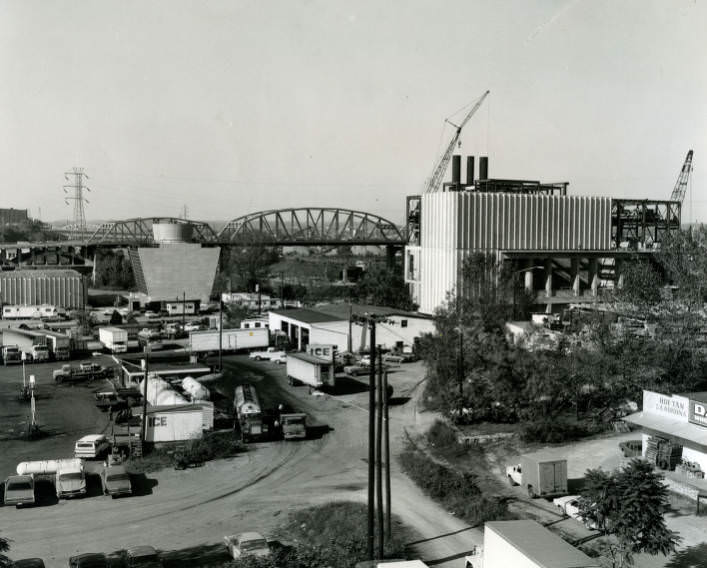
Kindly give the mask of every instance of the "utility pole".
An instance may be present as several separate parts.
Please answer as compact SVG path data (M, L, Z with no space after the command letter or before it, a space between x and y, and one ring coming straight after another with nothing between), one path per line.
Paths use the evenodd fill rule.
M144 444L146 440L147 412L148 375L149 377L149 346L145 344L144 352L145 356L144 363L144 375L142 420L141 431L141 439Z
M83 192L85 190L90 192L90 188L85 185L84 178L89 179L83 168L77 167L73 167L72 171L64 173L65 180L70 183L63 185L63 190L66 195L65 202L68 206L72 200L74 203L73 224L69 226L72 238L79 240L84 240L86 231L86 223L84 209L84 203L90 203L84 196ZM69 195L71 189L73 194Z
M221 295L219 298L219 341L218 364L218 368L220 373L223 369L222 362L222 342L223 320L223 299Z
M392 534L391 492L390 459L389 428L388 385L388 381L387 370L382 373L383 407L384 435L385 484L386 502L385 512L386 516L386 538L390 541Z
M384 395L383 390L383 365L381 347L377 345L377 360L372 358L372 366L378 365L378 372L377 392L378 398L376 408L377 415L376 432L376 495L378 546L377 559L384 559L384 522L383 499L382 461L383 423L383 416L382 407Z
M182 328L184 328L185 324L185 316L186 298L186 294L184 290L183 292L183 298L182 305L183 303L182 316Z
M370 331L370 335L369 344L370 348L369 401L369 444L368 467L368 526L367 551L369 560L374 560L374 542L375 522L374 507L375 485L374 473L375 465L375 401L376 379L376 361L375 357L376 333L376 323L374 318L368 318L368 323Z

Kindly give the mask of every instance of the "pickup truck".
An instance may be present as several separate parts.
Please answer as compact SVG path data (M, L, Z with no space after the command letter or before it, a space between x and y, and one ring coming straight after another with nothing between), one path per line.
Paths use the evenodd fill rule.
M88 380L89 382L94 380L111 377L113 373L111 369L94 363L82 363L77 367L68 364L62 365L62 367L53 371L53 377L56 383L61 383L65 381L77 381Z
M256 361L266 360L275 361L279 359L287 353L274 347L269 347L264 351L254 351L249 354L249 358Z

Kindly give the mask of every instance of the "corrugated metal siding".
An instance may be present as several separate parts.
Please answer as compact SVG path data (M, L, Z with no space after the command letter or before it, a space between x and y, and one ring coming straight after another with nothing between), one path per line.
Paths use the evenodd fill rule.
M460 249L476 251L497 250L600 250L610 248L611 199L606 197L521 195L517 194L453 193L444 192L422 195L421 246L442 249Z
M0 274L0 299L4 304L19 305L34 305L47 304L71 309L82 308L84 304L84 283L80 274L74 271L61 270L54 273L46 271L17 270Z

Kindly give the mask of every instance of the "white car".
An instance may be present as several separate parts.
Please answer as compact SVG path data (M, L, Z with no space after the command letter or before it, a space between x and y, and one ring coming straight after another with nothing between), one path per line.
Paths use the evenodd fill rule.
M195 322L190 322L185 325L183 329L186 332L198 331L201 330L201 326L199 323Z
M270 555L271 551L267 541L260 533L254 532L247 532L236 535L225 536L224 541L232 558L237 559L245 555L265 557Z
M591 529L597 529L596 523L592 521L585 521L579 512L579 503L580 495L571 495L569 496L564 496L553 499L553 504L564 514L584 524Z
M271 361L274 362L279 365L283 365L287 363L287 355L283 353L279 356L275 358L272 358Z

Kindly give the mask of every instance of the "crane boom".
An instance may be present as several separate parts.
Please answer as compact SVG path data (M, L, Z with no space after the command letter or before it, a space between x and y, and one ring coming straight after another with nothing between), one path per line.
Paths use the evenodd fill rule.
M456 127L456 131L453 137L445 151L440 158L435 167L432 175L425 189L425 193L429 193L438 191L441 185L456 144L459 139L462 129L481 106L486 98L491 93L488 89L471 109L462 122Z
M692 167L693 150L691 148L687 154L683 166L671 195L671 201L678 201L682 204L684 199Z

